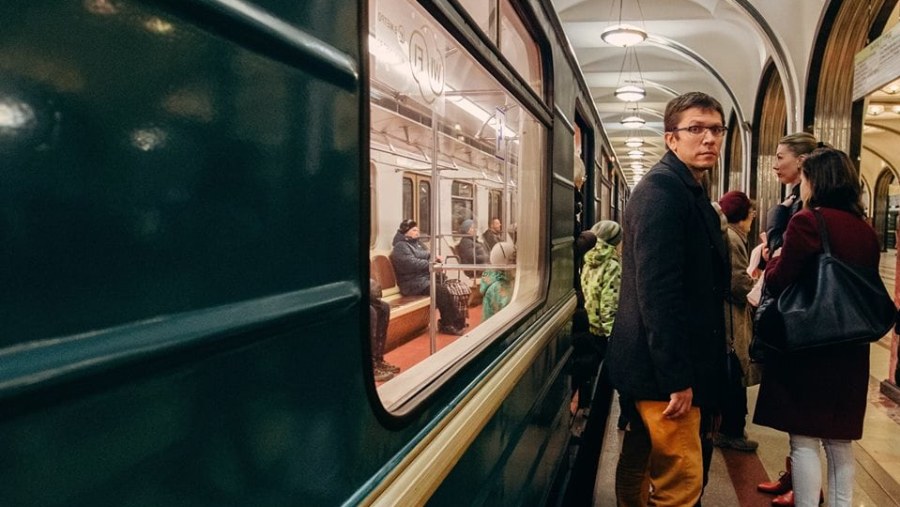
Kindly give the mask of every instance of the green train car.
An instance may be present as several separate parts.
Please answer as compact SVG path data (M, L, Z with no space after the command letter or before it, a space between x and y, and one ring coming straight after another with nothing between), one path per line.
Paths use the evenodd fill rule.
M571 318L575 307L573 237L597 218L617 218L628 192L550 0L10 0L0 3L0 369L0 506L30 506L555 505L579 494L571 463L597 458L600 443L578 438L587 409L601 425L608 409L609 388L595 381L578 396L572 386ZM390 253L399 223L414 219L428 252L429 292L415 298L399 293ZM496 221L501 242L514 245L517 257L466 265L459 250L464 236L485 233ZM470 290L466 323L454 334L443 333L435 296L446 278ZM398 368L387 371L374 350L369 278L377 281L391 310L383 360ZM508 274L509 301L489 316L478 296L485 271Z

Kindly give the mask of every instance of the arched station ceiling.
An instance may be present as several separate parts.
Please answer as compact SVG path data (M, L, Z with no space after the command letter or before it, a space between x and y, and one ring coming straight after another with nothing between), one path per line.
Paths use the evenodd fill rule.
M665 152L662 137L662 112L673 95L695 90L711 93L723 104L727 120L733 111L738 119L738 125L729 126L742 129L742 138L747 146L750 138L746 127L752 119L757 92L764 67L770 59L778 70L785 87L790 130L801 123L801 87L806 75L811 46L822 11L826 6L826 0L787 2L781 0L554 0L554 4L583 72L592 97L629 184L634 186L637 175L630 165L625 139L637 135L645 141L644 165L648 168ZM647 123L641 130L623 128L619 121L633 112L634 104L618 101L612 92L625 81L637 77L633 56L625 59L626 49L605 43L600 37L601 31L618 23L621 4L621 23L637 26L649 32L648 40L629 49L636 53L647 96L637 104L638 110Z

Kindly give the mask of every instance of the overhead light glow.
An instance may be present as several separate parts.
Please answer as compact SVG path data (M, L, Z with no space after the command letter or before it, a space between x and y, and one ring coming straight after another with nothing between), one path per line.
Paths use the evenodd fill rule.
M639 128L644 126L646 122L641 117L637 116L630 116L621 120L621 124L626 128L630 129L634 129Z
M885 109L883 105L877 104L873 104L868 107L868 114L872 116L877 116L883 113Z
M632 159L639 159L643 157L644 156L644 152L640 150L632 150L627 153L628 157Z
M626 139L624 144L628 147L635 148L641 147L643 144L643 138L633 137L632 138L628 138Z
M635 170L643 170L644 166L643 163L639 162L632 162L630 165L631 168Z
M617 99L627 102L636 102L642 100L647 95L644 89L635 85L626 85L617 89L614 93Z
M601 39L607 43L616 46L625 47L635 45L644 41L647 37L647 33L639 28L628 25L615 25L608 28L601 33Z

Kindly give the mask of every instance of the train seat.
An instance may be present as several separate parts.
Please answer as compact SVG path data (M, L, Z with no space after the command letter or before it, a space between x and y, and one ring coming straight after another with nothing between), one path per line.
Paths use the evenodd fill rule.
M430 296L405 296L400 293L393 267L387 252L373 251L370 254L370 276L376 280L381 286L383 291L382 299L391 306L390 321L388 328L385 350L390 350L418 336L428 326L429 320Z

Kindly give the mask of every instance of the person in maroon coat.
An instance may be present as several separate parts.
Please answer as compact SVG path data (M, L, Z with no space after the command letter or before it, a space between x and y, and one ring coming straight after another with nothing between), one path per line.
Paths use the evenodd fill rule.
M795 506L818 506L821 483L820 445L825 445L828 464L828 506L851 506L854 470L851 441L861 439L865 412L869 370L869 345L865 344L823 347L777 356L766 360L754 416L754 423L790 433L791 457ZM766 290L776 296L801 277L806 270L815 269L815 258L823 249L814 208L824 217L833 255L847 263L878 269L880 250L875 231L864 221L860 201L860 187L856 171L846 153L830 148L818 148L803 160L800 188L801 198L807 208L792 216L785 233L783 247L776 251L765 272ZM865 301L849 301L845 304L866 304Z

